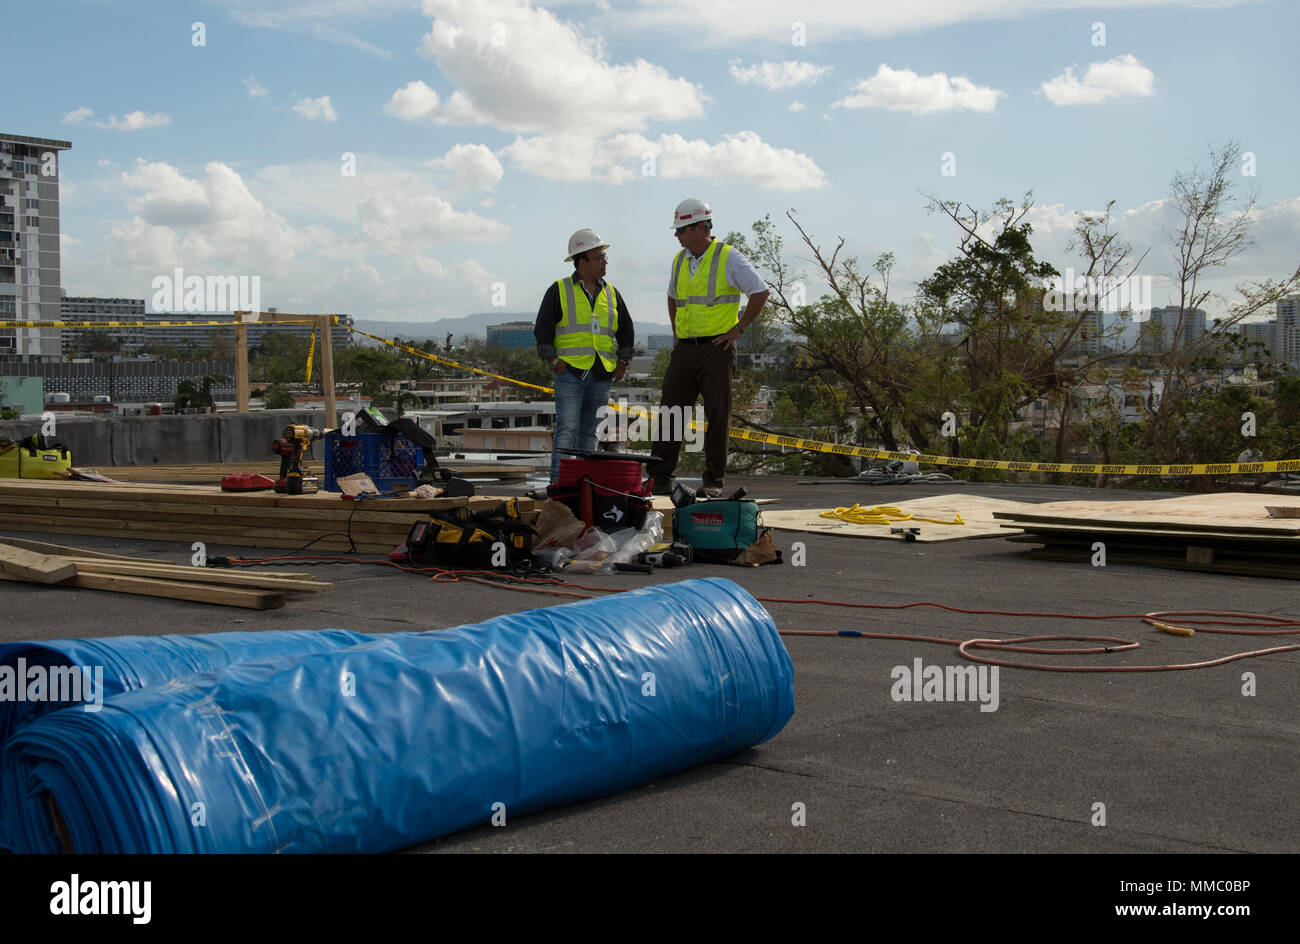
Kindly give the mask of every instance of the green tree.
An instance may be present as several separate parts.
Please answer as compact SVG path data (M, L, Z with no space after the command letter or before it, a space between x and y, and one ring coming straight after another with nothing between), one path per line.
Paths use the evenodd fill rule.
M199 378L180 381L177 386L177 392L172 405L177 409L195 408L215 413L215 400L211 389L218 384L229 384L230 378L225 376L209 374Z
M307 355L310 348L310 339L283 331L269 331L264 334L260 343L249 350L249 365L250 379L275 384L298 384L304 382Z
M404 378L407 366L400 355L387 348L353 346L335 359L335 374L339 381L358 384L362 395L369 396L377 406L392 406L393 396L386 388L388 384Z
M74 350L75 355L81 357L88 357L98 354L111 354L120 352L120 344L107 331L100 329L87 329L80 332Z
M930 197L928 210L946 215L960 228L957 257L940 265L930 277L919 283L919 317L932 325L954 326L957 358L964 388L952 411L958 415L958 441L962 454L986 458L1024 455L1024 438L1011 436L1011 426L1022 409L1059 385L1056 348L1049 340L1062 329L1064 316L1044 306L1044 281L1059 272L1050 264L1035 258L1030 240L1032 226L1023 220L1032 207L1032 194L1027 193L1019 204L1003 197L987 213L957 202Z
M282 385L274 384L267 388L261 393L265 409L290 409L294 407L295 402L291 394Z

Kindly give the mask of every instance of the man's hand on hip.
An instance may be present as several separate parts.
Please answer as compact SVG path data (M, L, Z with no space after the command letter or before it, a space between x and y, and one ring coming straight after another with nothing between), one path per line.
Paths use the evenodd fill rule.
M730 350L734 347L741 335L741 331L738 325L726 334L721 335L713 340L712 344L723 346L725 350Z
M566 368L566 362L558 358L551 364L554 373L557 374L562 373Z

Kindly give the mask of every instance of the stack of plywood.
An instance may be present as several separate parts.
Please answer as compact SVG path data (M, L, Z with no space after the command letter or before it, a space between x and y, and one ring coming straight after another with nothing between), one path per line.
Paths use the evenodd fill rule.
M109 555L82 549L11 538L0 541L0 580L23 582L55 588L62 587L108 591L255 609L279 608L285 605L287 594L320 592L333 589L332 583L320 581L308 574L259 572L186 566L164 561Z
M1025 531L1012 541L1041 545L1029 553L1036 559L1088 562L1094 558L1096 542L1104 544L1105 562L1135 564L1238 575L1300 579L1300 517L1273 516L1269 510L1285 503L1285 497L1242 493L1223 493L1144 501L1074 501L1039 504L993 514L1008 527Z
M429 512L467 504L472 508L490 507L502 501L498 498L392 498L352 501L330 492L291 496L271 492L223 493L218 486L120 484L0 479L0 531L92 535L253 547L299 548L309 543L314 551L345 551L354 546L359 553L387 553L402 543L414 522L426 518ZM532 511L532 501L520 499L521 511Z

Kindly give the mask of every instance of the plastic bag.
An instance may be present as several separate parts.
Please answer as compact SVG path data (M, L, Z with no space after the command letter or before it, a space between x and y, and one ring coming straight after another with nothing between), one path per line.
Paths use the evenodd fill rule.
M536 561L554 571L561 571L574 557L574 551L564 547L557 548L545 548L534 552L533 556Z
M603 561L616 551L618 546L611 536L595 528L589 528L577 541L574 547L577 552L577 560L588 560Z

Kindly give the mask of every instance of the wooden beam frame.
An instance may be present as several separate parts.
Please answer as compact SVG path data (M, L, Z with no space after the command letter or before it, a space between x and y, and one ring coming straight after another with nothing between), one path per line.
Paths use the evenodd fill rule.
M331 330L335 316L331 314L299 314L280 312L263 312L237 311L236 315L236 386L237 406L238 412L247 412L249 404L249 389L247 347L247 325L290 322L312 322L319 328L321 335L321 361L320 368L327 428L338 428L338 418L334 374Z

